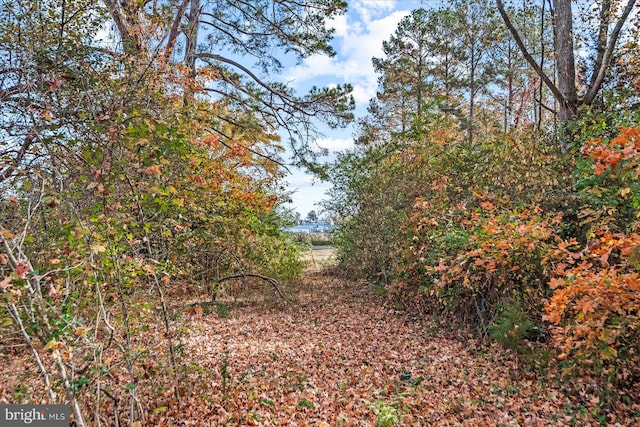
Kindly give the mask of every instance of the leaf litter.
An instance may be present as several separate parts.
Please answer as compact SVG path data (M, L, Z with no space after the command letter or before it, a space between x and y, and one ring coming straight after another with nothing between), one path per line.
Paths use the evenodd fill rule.
M256 306L234 309L234 316L226 319L211 314L194 325L185 349L199 368L191 371L189 381L193 388L190 416L181 416L178 410L167 424L198 425L329 426L525 425L532 426L550 425L597 424L588 412L588 403L566 393L561 379L549 375L542 377L519 367L515 355L496 345L488 346L473 339L456 337L433 321L417 321L394 309L364 284L349 282L317 271L307 275L299 290L298 305L281 309Z
M513 353L497 345L489 345L458 333L432 319L415 319L396 309L384 297L374 293L366 283L347 281L321 271L310 271L298 286L295 305L277 303L235 304L229 317L214 313L193 315L182 324L184 349L182 360L185 365L178 401L172 388L156 386L168 383L164 369L154 369L154 375L141 382L138 395L145 413L134 425L173 426L496 426L598 425L603 422L595 417L598 401L595 391L576 393L556 370L550 369L544 374L524 371ZM36 367L27 356L20 356L4 357L0 372L0 400L5 403L15 403L15 389L36 390L43 388ZM640 407L609 414L608 425L636 425ZM153 346L154 337L149 335L148 352L162 352L162 345ZM34 392L27 399L34 403L47 403Z

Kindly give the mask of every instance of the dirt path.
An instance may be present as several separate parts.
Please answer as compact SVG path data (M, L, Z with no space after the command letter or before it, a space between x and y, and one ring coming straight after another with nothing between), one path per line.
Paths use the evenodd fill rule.
M434 325L410 320L402 313L397 313L363 285L345 282L318 272L310 272L300 290L297 306L282 309L253 306L233 309L231 318L221 318L212 313L195 322L185 351L193 358L189 384L194 392L179 414L163 414L171 425L355 426L504 425L571 425L573 417L580 417L579 402L572 402L557 390L533 375L526 375L516 368L516 360L499 348L485 348L473 342L464 342L442 335Z

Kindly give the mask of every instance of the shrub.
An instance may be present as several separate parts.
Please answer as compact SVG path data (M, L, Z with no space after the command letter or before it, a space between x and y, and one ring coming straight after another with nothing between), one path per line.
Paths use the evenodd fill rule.
M545 307L544 319L549 322L554 344L561 352L559 358L572 366L591 371L601 379L601 386L608 392L613 387L624 389L638 383L640 376L640 282L638 274L640 270L640 236L637 232L640 225L637 220L640 203L639 179L640 171L640 130L636 128L621 128L619 136L609 140L601 138L587 142L581 150L587 157L576 173L576 180L583 205L581 213L582 225L586 228L582 242L574 239L560 241L548 254L553 266L550 287L554 293Z

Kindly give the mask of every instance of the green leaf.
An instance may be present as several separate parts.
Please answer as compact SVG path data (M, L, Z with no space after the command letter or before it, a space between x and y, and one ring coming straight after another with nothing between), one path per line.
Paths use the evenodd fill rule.
M58 345L59 342L57 340L53 339L52 339L45 345L44 350L46 351L50 350L54 348Z

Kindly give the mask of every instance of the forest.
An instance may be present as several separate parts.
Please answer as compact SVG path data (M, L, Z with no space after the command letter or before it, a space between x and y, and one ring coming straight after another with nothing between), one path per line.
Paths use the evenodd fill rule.
M635 0L565 1L454 0L445 4L417 3L382 45L383 56L371 58L379 83L365 115L357 116L352 84L317 86L300 95L283 77L289 57L299 62L314 55L334 56L332 19L347 13L350 3L342 0L0 0L0 405L66 404L74 426L266 425L352 426L499 425L634 425L640 422L640 8ZM286 179L295 166L333 184L323 208L338 226L332 237L335 257L321 262L285 229L293 224ZM355 127L354 146L327 163L314 143L325 129Z

